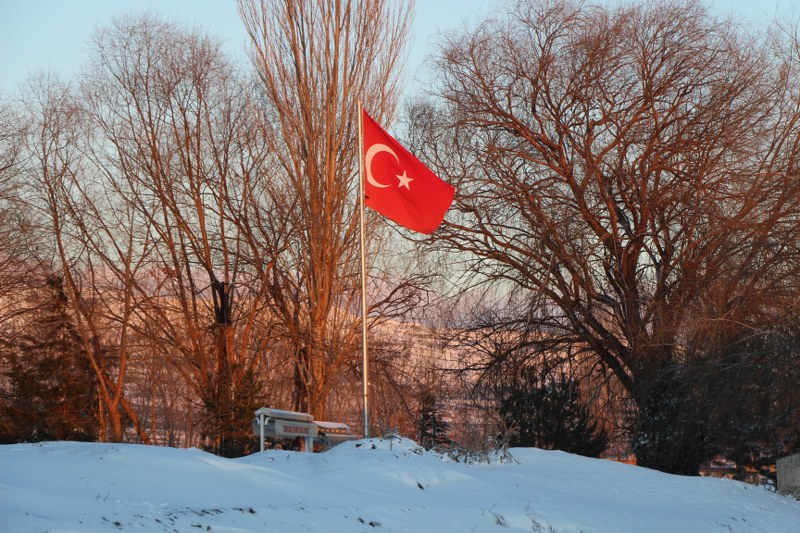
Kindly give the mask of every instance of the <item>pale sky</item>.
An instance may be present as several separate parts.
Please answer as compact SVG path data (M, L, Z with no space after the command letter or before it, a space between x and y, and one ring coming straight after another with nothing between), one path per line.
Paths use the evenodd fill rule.
M0 0L0 95L9 96L34 72L49 71L66 78L74 77L88 56L90 40L96 28L108 26L114 17L131 14L151 13L164 20L202 29L222 39L229 53L244 58L245 34L233 0ZM416 15L412 33L413 42L410 52L407 71L409 84L424 77L423 61L442 32L457 29L505 2L501 0L416 0ZM765 23L777 15L786 17L794 10L797 15L800 0L707 0L714 10L722 14L731 14L757 24ZM604 3L613 3L617 0L595 0Z

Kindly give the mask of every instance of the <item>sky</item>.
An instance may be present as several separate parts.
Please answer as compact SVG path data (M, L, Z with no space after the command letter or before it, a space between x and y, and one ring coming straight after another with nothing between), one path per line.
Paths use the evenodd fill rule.
M113 18L131 14L150 13L170 22L202 29L222 39L227 52L243 59L246 38L234 0L0 0L0 95L11 95L34 72L47 71L69 79L75 76L89 55L91 37L97 28L109 26ZM504 4L505 0L416 0L416 13L407 70L409 85L417 84L425 75L424 60L443 32L454 30ZM772 19L776 14L785 17L797 8L798 0L708 0L711 8L721 14L729 14L760 24ZM617 0L598 0L604 3L612 3Z
M407 439L349 441L320 454L270 450L231 460L197 450L126 444L59 442L0 445L0 531L19 533L217 532L240 533L266 533L300 531L337 531L359 533L523 532L578 533L797 533L800 522L800 502L758 486L725 479L676 476L616 462L530 448L511 448L512 460L500 461L496 454L487 461L466 464L422 449Z

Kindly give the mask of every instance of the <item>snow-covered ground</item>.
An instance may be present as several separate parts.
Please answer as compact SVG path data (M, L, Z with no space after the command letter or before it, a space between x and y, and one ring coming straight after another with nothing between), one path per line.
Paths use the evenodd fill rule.
M800 532L800 502L765 489L728 480L673 476L624 464L538 449L511 449L515 462L463 464L423 450L410 441L373 439L346 443L317 455L272 450L237 459L224 459L198 450L130 445L62 442L0 446L0 533L41 533L142 531L147 532L372 532L486 532L490 531L563 532Z

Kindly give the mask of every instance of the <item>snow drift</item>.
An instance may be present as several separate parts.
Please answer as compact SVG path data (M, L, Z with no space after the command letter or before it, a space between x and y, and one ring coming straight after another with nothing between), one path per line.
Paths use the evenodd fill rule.
M237 459L225 459L194 449L178 449L135 445L62 442L0 446L0 532L9 533L117 532L122 531L169 532L211 531L232 533L305 531L378 532L514 531L539 532L800 532L800 502L761 488L729 480L675 476L619 463L536 449L511 449L515 461L465 464L425 451L407 439L372 439L344 443L320 455L272 450Z

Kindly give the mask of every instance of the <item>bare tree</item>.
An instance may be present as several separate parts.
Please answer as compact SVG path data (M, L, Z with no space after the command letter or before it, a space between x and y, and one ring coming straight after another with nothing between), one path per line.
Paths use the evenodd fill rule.
M608 9L561 0L513 3L510 12L448 40L439 58L438 107L416 109L419 150L458 186L456 213L437 241L464 259L465 279L512 296L494 324L520 331L514 350L548 342L557 347L581 346L595 357L601 371L610 370L638 407L641 463L675 471L692 471L705 452L700 432L682 426L680 412L666 412L682 398L678 365L708 353L704 344L729 329L765 323L787 309L794 311L798 273L797 221L800 197L791 142L797 138L797 99L783 67L761 40L743 35L733 23L715 18L697 1L668 2Z
M247 424L260 394L257 382L269 329L260 326L265 314L260 313L271 257L251 248L241 230L259 215L247 212L251 184L248 179L264 157L263 143L255 135L259 111L248 94L247 85L239 79L221 52L219 43L198 33L187 33L171 25L144 18L120 21L97 36L94 71L85 88L95 127L101 132L94 158L106 174L106 184L124 203L123 208L135 232L137 258L146 257L146 265L135 287L140 334L149 339L150 348L160 343L162 353L173 361L205 411L204 431L212 450L227 455L243 453L252 436Z
M363 2L340 1L238 0L239 9L251 41L251 57L259 77L268 130L264 136L276 164L265 190L272 200L273 210L257 239L279 249L271 275L268 303L279 323L281 341L294 368L294 408L313 413L316 418L325 418L336 377L354 367L359 344L358 287L357 146L357 104L360 99L376 118L386 120L392 115L399 95L398 86L403 47L410 24L410 2L369 1ZM389 307L413 300L415 283L402 280L371 302L374 314L379 315Z
M47 261L43 269L62 278L64 290L81 342L97 381L99 399L98 414L100 439L122 441L126 417L138 431L138 417L125 396L127 358L125 331L127 316L123 321L120 343L114 345L114 349L106 345L107 335L102 306L117 308L105 298L92 253L96 249L90 236L97 228L86 215L91 213L93 199L87 192L91 187L82 153L82 128L85 118L71 89L54 78L40 77L33 80L29 87L25 118L28 125L24 140L25 162L22 172L25 179L24 196L27 205L34 213L43 250L40 260ZM129 306L126 300L124 312L129 314ZM140 432L140 437L146 442L146 435Z
M24 129L21 118L6 101L0 100L0 122L3 126L0 130L0 326L18 316L24 306L20 306L20 297L28 286L27 280L30 263L27 259L26 244L30 224L19 193L19 175L22 167L21 154L21 144Z

